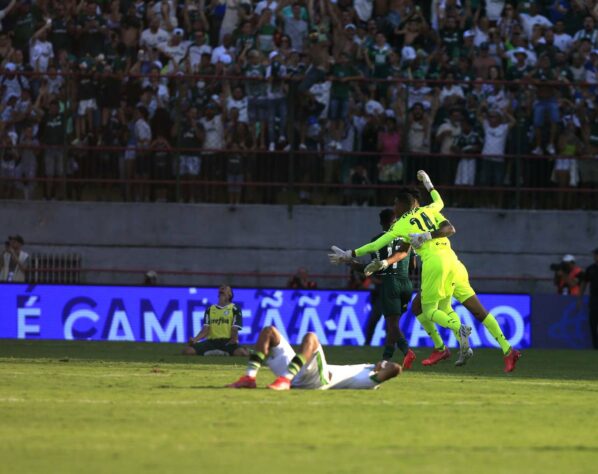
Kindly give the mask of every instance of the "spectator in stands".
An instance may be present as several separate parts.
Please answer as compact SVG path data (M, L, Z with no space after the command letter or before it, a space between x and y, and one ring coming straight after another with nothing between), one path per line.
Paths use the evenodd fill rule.
M258 147L265 148L266 136L266 125L268 110L267 83L262 80L266 78L267 70L260 52L255 49L249 51L246 47L239 56L239 60L245 77L250 78L245 83L245 90L248 100L248 105L249 121L252 125L252 133L256 135L259 133Z
M506 109L502 111L495 109L488 109L488 105L483 103L478 119L482 124L484 132L484 144L482 150L482 156L479 163L479 183L483 186L500 186L504 185L505 173L505 161L504 157L507 139L509 131L516 123L514 118Z
M29 89L29 83L26 77L22 75L16 75L17 65L13 62L4 63L4 74L0 80L0 84L3 88L4 92L3 98L3 102L7 103L10 97L21 97L23 89Z
M476 158L467 158L466 155L477 155L482 151L483 141L478 131L473 125L472 120L468 117L461 121L461 134L457 137L453 146L453 150L455 153L465 157L461 158L458 163L455 180L455 185L472 186L475 184L476 170Z
M199 122L203 129L204 138L203 145L206 150L202 155L206 165L204 168L206 172L206 176L213 180L223 179L224 175L224 167L221 158L214 150L222 150L225 143L223 118L216 103L211 101L207 105L204 111L204 115ZM215 192L211 189L211 198L215 200Z
M583 21L583 28L576 32L573 38L574 45L578 46L581 41L585 39L589 40L593 49L598 47L598 31L595 27L595 20L591 15L587 15Z
M291 277L287 284L287 288L298 289L317 289L317 283L309 278L307 271L305 268L302 267L297 270L296 274Z
M144 150L149 148L152 142L152 132L148 121L149 113L147 108L142 105L136 108L136 120L134 126L134 133L135 143L137 148L135 160L135 179L148 180L151 170L151 158L149 152ZM136 198L143 201L147 199L149 195L149 191L148 186L144 183L140 183Z
M436 113L438 100L435 100L427 110L422 102L417 102L412 106L408 115L407 148L408 152L427 154L431 152L431 141L432 127ZM419 169L425 168L424 163L428 158L411 156L408 156L408 163L413 163L407 171L407 175L410 176ZM405 116L401 109L401 116Z
M449 111L449 117L437 128L435 137L438 150L443 156L433 162L430 168L433 173L444 176L447 181L451 167L449 156L452 152L453 148L453 144L457 138L462 134L461 125L462 115L460 109L455 107Z
M85 137L88 133L92 133L94 129L94 113L98 108L97 104L98 84L95 78L95 67L93 59L84 59L79 62L79 71L80 75L76 85L77 108L76 131L76 137L73 144L78 144L81 139Z
M18 157L17 152L12 147L14 144L11 137L5 132L2 137L0 143L3 147L0 151L0 197L7 199L11 199L15 197L16 179L16 168Z
M388 109L385 113L384 123L380 130L378 138L378 144L380 155L380 160L378 163L378 180L384 183L396 183L400 182L403 176L403 163L400 156L401 146L401 128L397 121L394 110Z
M583 295L585 294L585 290L589 287L589 306L588 310L589 314L590 332L594 349L598 349L598 247L593 252L593 257L594 261L586 270L583 275L579 296L579 306L583 305Z
M249 123L253 140L260 150L281 150L294 145L312 153L297 178L324 179L324 153L329 159L340 140L343 150L377 153L380 122L371 115L393 109L399 123L405 124L403 152L442 153L445 159L435 159L431 169L444 183L452 182L456 161L449 156L460 131L459 114L471 118L471 102L488 103L490 109L508 109L519 120L508 144L510 153L562 154L558 133L565 99L576 105L596 103L596 90L590 85L598 81L598 35L595 2L509 2L502 0L436 0L430 4L408 1L276 1L214 0L207 2L165 0L153 1L19 2L6 0L0 14L0 126L15 144L22 142L25 123L33 124L33 135L44 145L50 145L46 130L51 103L56 100L64 131L57 146L65 145L64 153L45 149L45 167L40 166L36 176L75 176L92 179L110 177L105 158L111 154L69 149L69 143L108 144L107 127L116 114L127 139L127 157L134 157L136 120L129 111L139 105L146 107L154 138L158 135L153 116L162 107L173 119L193 107L203 122L203 147L226 151L224 130L234 121ZM504 77L514 81L563 81L563 88L552 85L517 86L426 83L403 85L393 79L499 80ZM367 161L342 156L342 181L377 182L375 159ZM202 179L223 182L226 161L214 151L202 165ZM552 162L524 160L524 167L538 181L533 184L548 186ZM593 186L592 165L580 160L580 177L584 187ZM1 159L2 173L10 175L19 166L10 152ZM74 172L57 157L59 153L76 157L83 165ZM161 132L173 149L181 144L175 129ZM132 178L131 158L123 162L121 176ZM530 121L536 133L528 150L526 134ZM229 79L228 86L218 75L245 75L248 80ZM577 112L584 133L592 121ZM3 196L14 196L15 189L2 184ZM416 170L419 158L408 157L404 162ZM51 187L44 193L49 199L61 194ZM193 78L173 75L178 72L212 77ZM270 157L261 154L259 163L269 168ZM118 112L123 101L129 109L128 115ZM289 169L279 166L277 181ZM366 84L369 78L393 81ZM260 178L272 178L269 173L259 173ZM500 180L499 174L491 173L492 180ZM592 207L592 198L582 201ZM44 76L27 75L37 71ZM361 75L366 81L353 81Z
M201 169L201 154L200 150L202 146L204 137L204 132L202 127L199 122L197 107L192 106L188 110L184 119L180 123L180 128L177 132L179 144L184 149L179 158L178 171L179 175L183 181L182 197L185 202L195 202L199 197L199 190L195 182L199 177Z
M330 71L333 78L330 94L330 106L328 110L330 119L333 127L340 127L339 122L343 122L347 120L349 111L349 105L351 86L351 82L360 77L360 74L353 64L351 64L349 53L343 51L337 57L335 62Z
M155 15L149 23L149 27L142 32L140 39L139 46L143 49L158 49L168 44L171 34L167 31L160 28L160 18Z
M40 126L40 142L49 147L44 150L44 164L45 176L48 178L56 178L65 176L65 161L64 150L61 148L64 144L66 132L66 120L63 113L60 113L59 102L55 99L50 102L48 109L46 110ZM45 195L46 199L52 199L56 197L56 190L59 182L56 179L51 181L46 181L45 190Z
M269 150L274 152L277 143L282 144L286 144L287 126L287 102L286 95L288 90L283 80L286 75L286 68L283 63L284 59L278 52L274 51L269 54L269 64L266 70L266 77L268 80L268 88L267 95L268 99L267 106L267 119Z
M291 46L301 52L304 48L307 39L308 31L308 24L302 16L302 7L300 3L296 1L291 8L291 15L286 14L284 9L280 10L280 5L278 14L283 24L283 31L285 35L289 35Z
M583 153L583 143L579 135L581 124L577 116L574 114L563 116L563 129L558 138L558 157L555 161L553 173L558 187L565 188L578 185L579 180L578 163L575 158L579 156ZM571 194L565 191L558 194L559 208L568 210L571 206Z
M234 211L241 201L242 187L246 165L245 162L254 148L253 143L252 136L246 123L239 122L235 130L230 133L227 142L229 153L227 157L227 165L226 170L227 174L226 179L228 183L228 198L229 210Z
M16 182L16 187L20 192L20 197L26 200L32 199L36 184L35 180L37 168L37 157L39 148L39 142L35 136L33 130L33 124L28 123L23 126L22 134L20 141L20 145L24 147L30 144L31 148L20 148L18 151L18 161L16 164L15 177L20 180Z
M542 145L545 141L545 131L544 126L547 115L550 126L549 131L548 144L545 151L552 156L556 153L556 149L555 145L557 137L558 124L560 120L559 106L553 85L544 85L538 84L536 93L537 99L534 105L533 114L533 119L535 130L535 147L532 153L539 155L543 154L544 150ZM549 56L545 54L538 59L538 63L536 68L532 74L533 78L539 81L555 81L556 77L552 69Z
M28 270L29 260L29 254L23 251L24 239L19 235L9 236L7 242L8 244L3 251L0 262L0 282L11 282L20 283L25 282Z
M152 270L145 272L143 284L147 286L154 286L158 284L158 277L157 273L153 270Z
M579 296L581 293L581 282L583 270L575 262L575 256L568 254L563 256L560 264L552 265L551 267L554 271L554 283L557 289L557 293L563 295L568 295Z
M0 10L0 21L4 19L14 8L17 4L17 0L11 0L8 5L6 5L4 9ZM0 26L0 32L1 30L1 24Z

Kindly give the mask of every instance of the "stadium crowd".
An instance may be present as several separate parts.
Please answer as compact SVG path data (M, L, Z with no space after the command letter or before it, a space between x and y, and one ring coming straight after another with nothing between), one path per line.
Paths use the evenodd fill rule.
M598 0L538 0L534 2L494 0L248 0L95 0L2 0L0 40L0 178L0 198L80 198L84 187L73 180L66 188L60 179L37 183L35 177L139 180L121 191L124 199L174 199L173 185L148 186L144 179L181 180L179 198L189 201L227 200L233 206L243 200L273 201L270 193L242 186L250 182L288 182L289 166L297 183L389 184L413 180L417 169L424 166L440 184L466 186L597 187L598 176L598 123L596 116L598 69ZM346 203L373 203L380 194L350 186L343 191ZM227 182L228 197L218 196L217 188L195 184L198 180ZM574 207L570 193L558 193L556 207ZM312 188L300 188L300 199L313 202ZM109 198L109 185L100 185L99 198ZM472 193L465 194L459 203L471 206ZM478 200L475 205L502 205ZM287 159L290 149L296 152L294 160ZM525 156L520 160L509 159L508 155Z

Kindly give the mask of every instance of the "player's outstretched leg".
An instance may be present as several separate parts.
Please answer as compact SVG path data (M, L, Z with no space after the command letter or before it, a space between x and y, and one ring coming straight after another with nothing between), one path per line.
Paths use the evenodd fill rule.
M394 354L396 345L397 346L400 335L402 335L398 324L400 316L392 315L384 315L385 322L386 336L385 343L382 356L382 359L387 361L391 360Z
M392 359L396 345L403 355L403 368L407 370L410 369L416 358L415 354L409 347L408 341L400 329L399 326L400 315L393 315L389 316L385 316L386 328L386 335L387 333L382 359L389 361Z
M439 333L434 323L424 317L421 305L421 297L419 292L412 302L412 311L426 332L432 340L434 345L434 349L430 356L422 361L422 365L427 366L435 365L437 363L443 360L450 358L450 352Z
M469 342L468 337L471 332L471 328L462 324L454 311L449 314L439 308L438 303L422 303L424 318L443 327L451 329L458 337L461 351L467 351L469 348Z
M460 345L460 351L465 354L469 348L469 342L468 338L471 331L471 328L461 324L459 317L452 309L450 305L450 298L453 292L453 285L457 260L449 260L445 261L441 256L431 256L426 261L422 268L421 291L421 299L424 318L443 327L451 329L458 337ZM450 313L445 312L450 308Z
M320 346L319 340L315 334L310 332L304 336L300 347L299 353L296 354L288 365L286 372L275 380L272 384L268 385L268 388L275 390L289 390L293 379L299 372L305 363L312 358Z
M513 348L506 339L495 317L490 313L486 309L475 294L462 303L474 316L478 320L482 322L482 323L498 343L503 353L505 366L504 369L505 372L512 372L515 368L517 361L521 356L521 352Z
M272 326L263 328L258 337L255 349L249 356L246 374L237 381L227 386L231 388L256 388L256 377L258 372L270 351L270 347L276 347L280 342L281 335L276 328Z
M455 333L456 338L460 340L460 347L459 356L454 366L462 366L466 364L468 359L470 359L473 355L473 351L469 346L468 338L471 333L471 327L461 324L459 331ZM439 304L439 309L444 311L448 316L461 320L452 307L451 303L452 297L449 297L442 300ZM465 338L465 342L463 342L463 338Z

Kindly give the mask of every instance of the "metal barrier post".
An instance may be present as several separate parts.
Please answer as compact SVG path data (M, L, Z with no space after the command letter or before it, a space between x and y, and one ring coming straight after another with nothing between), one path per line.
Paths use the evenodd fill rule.
M409 87L405 87L404 104L404 118L405 116L404 125L402 128L402 135L401 139L402 149L406 151L408 148L408 141L409 119L409 110L408 106L409 102ZM405 186L407 183L407 172L409 169L409 165L410 157L408 153L406 153L402 156L403 162L402 182ZM397 121L399 118L397 116Z
M287 136L289 141L290 147L288 166L288 184L287 203L289 218L292 218L293 210L294 173L295 161L296 139L295 121L296 115L296 96L298 93L297 81L291 80L289 86L287 97L287 108L288 112L287 117L287 131L290 132Z
M516 193L515 191L515 201L514 205L515 209L519 209L521 205L521 185L523 176L522 175L521 159L523 139L523 127L522 122L518 120L515 133L516 133L516 143L515 152L517 156L514 161L515 169L514 176Z
M175 160L173 165L175 170L175 181L176 179L174 201L178 203L181 198L180 166L180 157L181 139L182 135L181 130L181 98L183 91L183 87L181 81L186 80L182 78L175 78L175 82L178 80L176 89L178 93L175 99L175 129L177 130L176 145L176 150L174 156Z

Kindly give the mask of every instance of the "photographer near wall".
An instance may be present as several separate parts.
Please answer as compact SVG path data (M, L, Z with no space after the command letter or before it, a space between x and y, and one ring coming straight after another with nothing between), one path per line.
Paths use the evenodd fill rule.
M0 260L0 282L25 282L29 263L29 255L22 250L24 243L24 239L19 235L9 236L5 243L5 247Z
M554 284L556 285L558 294L565 295L572 295L577 296L581 294L580 288L583 271L575 262L575 256L568 254L564 255L560 263L552 264L551 263L550 268L554 273Z

